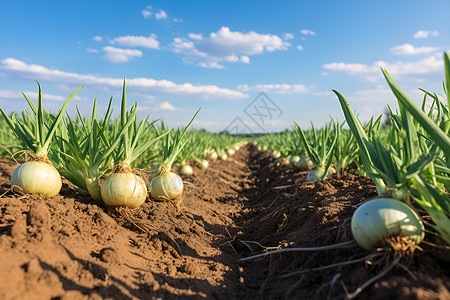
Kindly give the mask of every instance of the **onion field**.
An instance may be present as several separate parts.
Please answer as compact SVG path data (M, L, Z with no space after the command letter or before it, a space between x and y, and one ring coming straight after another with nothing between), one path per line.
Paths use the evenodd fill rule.
M353 100L333 89L346 121L332 120L321 128L293 122L290 130L279 133L242 136L225 133L215 134L192 128L201 109L181 128L171 128L149 116L142 119L137 118L138 105L127 100L125 79L121 99L111 99L107 111L100 111L95 100L90 115L68 115L66 110L80 89L75 90L56 113L47 112L41 86L37 81L38 99L31 99L24 93L30 109L10 115L3 113L0 122L0 279L0 299L450 299L450 107L450 52L444 54L445 75L443 92L423 91L423 102L418 106L383 68L386 83L398 100L398 108L390 108L386 121L377 115L362 124L351 107ZM120 112L113 114L112 106L120 104Z

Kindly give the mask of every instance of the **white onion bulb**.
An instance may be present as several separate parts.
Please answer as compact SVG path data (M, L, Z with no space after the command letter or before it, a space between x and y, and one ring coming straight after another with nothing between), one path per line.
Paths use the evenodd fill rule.
M22 189L24 193L40 194L52 197L58 194L62 186L62 181L59 173L50 163L35 161L27 162L20 165L15 169L11 177L11 186L18 186Z
M218 154L214 151L215 152L212 152L210 156L212 160L213 159L214 160L218 158Z
M290 156L289 159L289 163L294 166L295 166L300 159L300 157L296 155L292 155L294 156Z
M164 201L173 200L181 196L183 191L183 182L181 178L176 174L172 172L168 172L167 174L154 178L151 183L151 189L150 194L152 198L157 200Z
M424 239L424 226L416 212L403 202L397 200L386 198L378 198L368 201L357 208L353 215L351 223L351 228L353 236L357 243L363 248L369 251L373 250L382 243L385 238L398 235L407 236L418 244Z
M297 163L297 167L302 170L311 170L313 167L314 166L312 162L309 157L305 156L307 157L301 157Z
M136 208L140 206L145 202L147 195L147 188L144 181L141 177L130 172L124 172L122 173L115 173L108 177L103 183L101 187L101 193L104 203L109 206L122 206Z
M280 157L281 155L281 153L279 151L275 150L271 152L270 156L273 158L275 158L275 159Z
M209 166L209 162L207 160L203 159L199 161L198 164L201 169L207 169Z
M323 167L317 167L319 168L314 168L309 171L307 175L307 182L316 182L321 180L321 179L324 174L325 168ZM326 177L324 177L329 179L332 178L332 173L329 171Z
M179 170L180 174L185 175L191 175L193 174L193 170L191 166L189 165L182 165L180 169Z

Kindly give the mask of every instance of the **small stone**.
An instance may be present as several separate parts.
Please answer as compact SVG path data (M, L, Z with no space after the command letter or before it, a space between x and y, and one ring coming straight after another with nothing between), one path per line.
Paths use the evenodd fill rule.
M119 255L116 252L113 248L111 248L107 247L109 248L104 248L100 250L99 255L100 259L104 262L109 263L119 263L120 261Z

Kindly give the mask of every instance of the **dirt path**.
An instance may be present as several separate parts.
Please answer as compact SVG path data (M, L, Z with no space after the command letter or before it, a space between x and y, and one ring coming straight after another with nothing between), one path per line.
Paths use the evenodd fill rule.
M375 190L369 179L347 174L342 178L315 184L304 184L306 174L278 164L272 159L250 146L242 149L228 161L213 161L206 171L194 167L194 175L183 178L186 182L183 205L180 210L168 203L145 203L134 215L151 223L152 231L146 234L116 214L108 211L101 203L92 202L89 197L82 197L65 185L60 196L49 199L37 196L19 196L8 193L0 199L0 299L259 299L343 298L346 287L350 292L379 272L380 268L368 267L361 263L319 271L280 277L293 272L367 256L366 252L358 248L301 254L294 253L243 263L238 259L261 251L263 247L320 246L350 239L349 221L356 204L375 196ZM361 298L388 299L450 299L449 289L450 251L424 245L423 249L405 269L396 269L362 293ZM0 160L0 194L6 193L14 166L10 160ZM272 189L280 186L292 186L284 189Z

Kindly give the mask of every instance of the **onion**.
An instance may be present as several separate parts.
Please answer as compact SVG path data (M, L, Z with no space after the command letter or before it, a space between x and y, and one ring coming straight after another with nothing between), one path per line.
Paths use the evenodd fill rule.
M228 157L226 153L224 152L223 152L219 154L219 159L223 160L227 160Z
M300 157L296 155L292 155L294 156L290 156L289 159L289 163L294 166L295 166L300 159Z
M417 245L424 239L424 226L417 213L404 203L395 199L385 198L378 198L368 201L357 208L353 215L351 223L351 228L353 236L357 243L363 248L370 251L381 245L385 238L398 235L410 237Z
M11 177L11 186L17 186L21 188L24 193L39 194L52 197L58 194L62 186L62 181L59 172L49 163L38 161L30 161L32 162L27 162L20 165L15 169Z
M214 160L218 158L218 156L217 152L213 151L215 152L212 152L210 156L212 160L213 159Z
M162 201L173 200L181 196L183 191L183 182L181 178L176 174L172 172L168 172L164 175L158 176L152 180L151 185L151 190L150 194L152 198L158 200Z
M320 181L323 176L325 169L324 167L317 167L310 170L307 175L307 182L315 182ZM329 171L326 177L330 179L332 176L332 175Z
M191 175L193 174L193 170L191 166L189 165L182 165L180 169L179 170L180 174L185 175Z
M231 156L235 154L235 150L232 148L231 148L227 150L228 155Z
M302 170L311 170L313 167L314 166L312 162L308 156L304 157L301 157L297 163L297 167Z
M119 173L115 173L108 177L103 183L101 187L101 195L105 204L109 206L122 206L136 208L140 206L144 203L147 196L147 188L144 181L141 177L130 172L121 172Z
M275 159L280 157L281 155L281 153L279 151L275 150L271 152L270 156L273 158L275 158Z
M209 162L207 160L203 159L198 161L198 166L202 169L207 169L209 166Z

